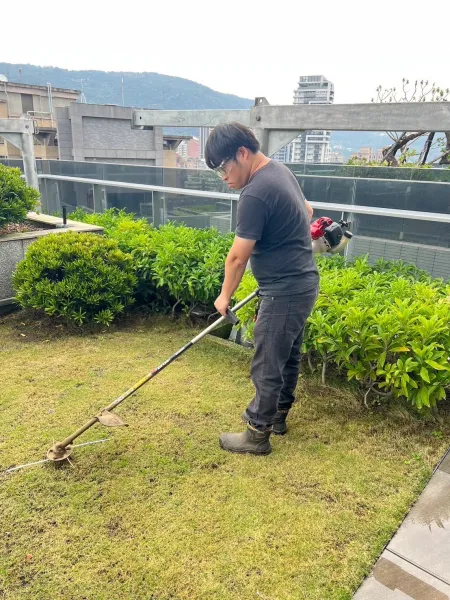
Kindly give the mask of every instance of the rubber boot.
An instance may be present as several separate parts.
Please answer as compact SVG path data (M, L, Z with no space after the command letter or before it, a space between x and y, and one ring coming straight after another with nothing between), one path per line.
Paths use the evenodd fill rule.
M268 455L272 450L269 439L272 432L271 430L259 431L248 424L246 430L241 433L229 433L221 434L219 438L219 442L222 449L236 453L248 453L258 455Z
M286 422L286 420L289 410L279 410L275 415L273 425L273 433L276 435L284 435L287 433L288 429Z
M287 433L288 429L286 422L286 420L289 410L284 410L282 411L277 411L274 418L273 428L272 430L275 435L284 435ZM241 416L242 421L245 423L249 423L250 419L249 415L248 415L247 411L244 411Z

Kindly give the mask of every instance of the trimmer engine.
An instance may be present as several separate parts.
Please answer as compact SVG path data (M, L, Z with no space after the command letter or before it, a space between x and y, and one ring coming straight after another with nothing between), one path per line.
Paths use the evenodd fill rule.
M348 230L349 225L347 221L342 220L335 222L331 219L327 217L322 217L311 223L311 232L313 252L319 254L329 253L333 254L341 252L354 235Z

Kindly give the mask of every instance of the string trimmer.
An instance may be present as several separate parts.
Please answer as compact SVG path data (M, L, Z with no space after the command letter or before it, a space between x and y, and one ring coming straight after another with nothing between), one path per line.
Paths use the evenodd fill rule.
M61 442L57 442L47 451L47 458L53 461L61 461L69 457L73 449L72 442L83 433L97 423L101 424L108 427L123 426L128 425L120 417L112 412L118 406L125 400L157 375L165 368L187 351L191 347L220 325L227 321L235 325L240 322L235 313L237 311L257 296L257 290L233 307L233 309L228 309L226 317L222 316L201 332L184 346L176 352L159 366L154 369L133 386L103 409L80 428Z
M75 432L61 442L57 442L47 451L47 458L52 461L61 461L69 457L73 449L72 442L83 433L97 423L108 427L123 426L127 425L121 418L112 412L120 404L158 374L195 344L216 328L227 320L235 326L239 321L236 312L257 296L257 290L227 311L227 317L223 316L205 329L160 365L146 375L137 383L103 409ZM311 224L312 247L314 253L335 253L341 251L352 237L351 232L347 231L348 223L341 220L338 224L325 216Z

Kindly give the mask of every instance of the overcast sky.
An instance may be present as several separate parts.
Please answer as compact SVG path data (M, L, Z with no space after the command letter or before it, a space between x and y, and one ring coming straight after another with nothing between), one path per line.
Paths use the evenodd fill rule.
M271 104L290 104L299 75L323 74L335 84L336 103L370 102L378 84L399 86L402 78L427 78L444 87L450 87L450 59L448 47L448 26L450 15L450 3L446 0L430 3L411 0L406 3L382 0L377 2L313 0L301 1L272 0L268 1L164 0L131 1L77 0L70 2L50 0L40 3L23 0L17 4L10 1L3 3L0 12L1 60L76 69L93 69L117 71L150 71L192 79L216 90L246 97L266 96Z

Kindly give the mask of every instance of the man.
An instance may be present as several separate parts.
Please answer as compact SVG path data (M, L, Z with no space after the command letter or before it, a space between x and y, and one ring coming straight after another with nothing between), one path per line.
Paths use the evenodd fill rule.
M255 352L250 373L256 393L242 417L248 428L242 433L220 435L220 444L223 449L233 452L265 455L271 452L270 438L271 432L282 435L287 432L286 417L295 399L294 394L299 374L300 354L305 323L317 298L319 277L312 251L310 231L312 208L305 199L295 177L287 167L266 157L259 149L259 143L251 130L238 123L218 125L208 138L205 150L206 164L220 175L230 188L242 190L238 201L236 236L225 263L225 276L221 293L214 303L218 312L224 315L240 282L249 259L253 273L258 283L261 301L254 331Z

